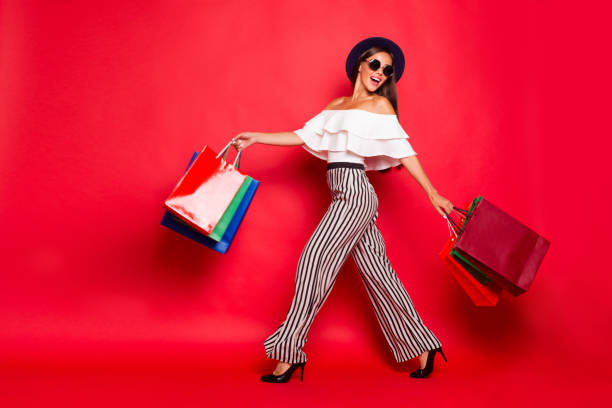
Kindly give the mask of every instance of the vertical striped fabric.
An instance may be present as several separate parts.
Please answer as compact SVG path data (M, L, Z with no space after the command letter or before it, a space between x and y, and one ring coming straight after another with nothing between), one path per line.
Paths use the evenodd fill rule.
M363 169L341 168L327 169L327 181L332 197L331 204L303 250L298 263L295 281L295 293L285 320L264 342L266 354L269 358L290 363L304 362L308 360L303 350L309 329L315 316L327 298L336 280L339 270L349 255L353 255L386 339L397 362L409 360L424 352L441 346L440 340L426 327L415 309L411 299L387 258L384 241L376 225L378 214L378 199Z

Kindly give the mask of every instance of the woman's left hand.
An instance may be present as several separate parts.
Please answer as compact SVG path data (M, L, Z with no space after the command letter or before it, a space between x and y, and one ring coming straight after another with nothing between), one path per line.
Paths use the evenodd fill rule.
M445 217L446 215L443 210L445 210L449 215L453 209L453 205L449 200L435 192L430 195L430 199L433 205L436 210L441 216Z

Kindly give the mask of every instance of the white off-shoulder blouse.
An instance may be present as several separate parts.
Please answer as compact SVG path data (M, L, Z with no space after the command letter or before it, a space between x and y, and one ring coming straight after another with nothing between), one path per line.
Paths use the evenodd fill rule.
M365 170L380 170L400 165L399 159L417 154L408 141L409 137L401 126L395 114L383 114L366 111L362 109L346 109L344 110L324 110L305 123L304 127L294 131L304 142L303 148L317 157L330 162L348 161L364 164Z

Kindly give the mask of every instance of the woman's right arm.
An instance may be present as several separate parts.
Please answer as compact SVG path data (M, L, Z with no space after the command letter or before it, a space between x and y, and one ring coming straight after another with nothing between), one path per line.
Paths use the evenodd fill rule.
M298 146L304 144L303 140L294 132L279 132L273 133L251 132L243 132L232 138L232 144L237 150L242 150L256 143L280 146Z

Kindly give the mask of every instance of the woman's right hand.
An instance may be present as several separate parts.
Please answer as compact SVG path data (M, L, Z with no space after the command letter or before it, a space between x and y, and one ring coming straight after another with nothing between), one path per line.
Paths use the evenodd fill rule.
M435 191L429 197L434 207L439 214L445 218L446 218L445 210L448 215L453 211L453 205L449 200L444 197L440 195Z
M242 132L235 136L232 140L232 145L239 151L245 149L251 145L257 142L256 138L257 134L256 132Z

